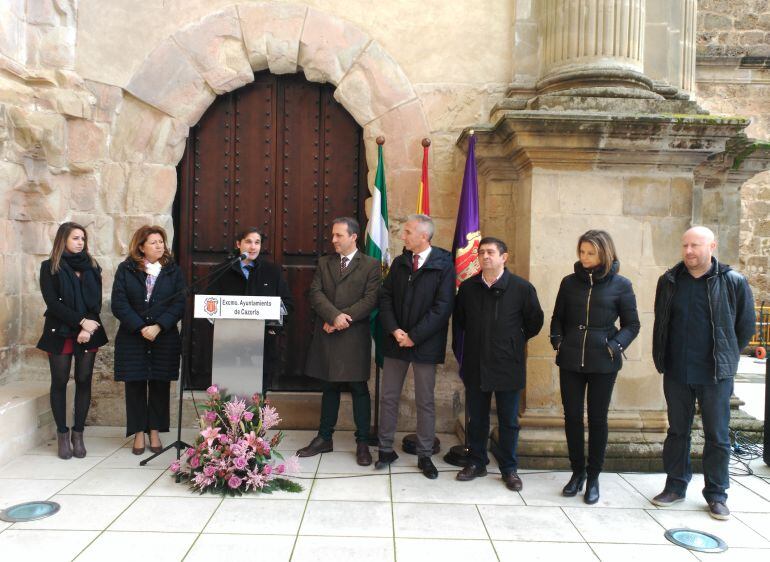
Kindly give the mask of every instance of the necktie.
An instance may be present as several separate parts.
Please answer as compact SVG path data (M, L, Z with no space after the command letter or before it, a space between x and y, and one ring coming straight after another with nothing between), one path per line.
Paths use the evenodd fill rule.
M341 259L340 264L340 272L341 274L346 270L347 266L349 260L348 260L347 256L343 256Z
M419 254L414 254L413 257L413 272L415 272L418 270L419 266L419 258L420 258Z

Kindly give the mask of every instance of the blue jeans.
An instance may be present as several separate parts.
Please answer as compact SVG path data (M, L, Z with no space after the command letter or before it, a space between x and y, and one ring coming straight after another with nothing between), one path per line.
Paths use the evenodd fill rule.
M730 441L729 436L730 402L734 382L733 378L721 380L717 384L701 385L689 385L672 380L672 377L664 376L664 392L667 404L669 427L663 449L663 462L667 477L665 490L684 496L692 475L692 469L690 460L691 432L696 398L700 406L705 440L702 461L705 484L703 495L706 501L726 502L729 479Z
M500 470L503 475L517 471L517 459L516 454L519 430L518 417L520 391L494 391L498 417L500 464ZM475 385L466 386L469 414L468 438L471 462L478 467L484 467L488 463L487 446L489 436L490 424L489 420L492 392L485 392Z

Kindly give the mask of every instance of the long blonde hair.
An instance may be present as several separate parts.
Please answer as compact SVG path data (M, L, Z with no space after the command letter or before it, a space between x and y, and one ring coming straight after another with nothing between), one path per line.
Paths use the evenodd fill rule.
M603 230L589 230L580 236L577 245L577 250L578 258L580 255L580 247L582 243L586 242L592 245L596 250L599 256L600 264L597 268L601 274L600 277L603 277L609 273L615 261L619 261L613 240L609 234Z
M90 254L88 248L88 235L84 226L74 222L65 222L59 227L55 236L52 249L50 254L51 270L52 274L57 274L60 269L62 256L66 249L66 243L72 231L79 230L83 232L84 240L84 244L82 252L88 257L95 268L99 267L96 261Z

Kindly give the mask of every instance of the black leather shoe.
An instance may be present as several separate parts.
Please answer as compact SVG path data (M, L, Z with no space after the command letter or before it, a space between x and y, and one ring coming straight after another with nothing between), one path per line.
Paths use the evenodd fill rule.
M382 469L388 467L392 463L399 458L397 454L393 451L387 452L379 451L378 455L378 459L375 464L375 469Z
M372 464L372 458L367 442L357 442L356 458L357 464L361 466L368 466Z
M418 467L422 472L425 477L429 479L434 479L438 478L438 471L432 461L430 457L418 457Z
M458 472L456 476L456 480L461 481L470 481L478 477L483 477L487 475L487 471L485 467L477 466L473 464L468 464L462 469Z
M512 491L518 492L523 489L523 484L520 478L516 472L511 473L502 475L502 478L507 488Z
M325 440L320 436L316 436L310 443L309 445L296 451L297 456L302 458L311 457L322 453L333 452L333 440Z
M584 495L584 503L589 504L593 504L597 503L600 497L599 488L599 484L598 477L588 477L586 485L586 491Z
M586 472L573 472L572 476L568 482L563 488L562 495L566 497L574 497L578 492L582 491L584 483L586 479Z

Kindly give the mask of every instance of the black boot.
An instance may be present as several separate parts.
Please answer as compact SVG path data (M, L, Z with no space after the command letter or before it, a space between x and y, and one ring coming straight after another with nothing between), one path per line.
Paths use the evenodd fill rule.
M587 504L593 504L597 503L600 497L598 476L593 477L588 477L586 485L586 491L584 495L584 502Z
M574 497L578 492L582 491L584 483L586 479L586 474L584 470L579 472L573 472L572 476L568 482L563 488L562 495L566 497Z
M70 443L70 432L62 433L57 431L57 436L58 454L59 458L66 460L72 458L72 451Z

